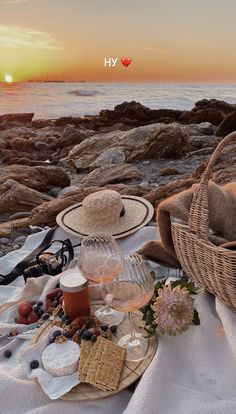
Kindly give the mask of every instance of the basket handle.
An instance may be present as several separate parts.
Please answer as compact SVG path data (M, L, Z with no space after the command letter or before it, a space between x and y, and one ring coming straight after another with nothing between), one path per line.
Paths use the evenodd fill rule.
M210 174L213 168L220 156L224 147L232 141L236 140L236 131L227 135L219 144L212 155L204 172L202 175L199 185L198 184L194 193L190 209L189 218L189 225L190 229L196 232L197 236L204 240L208 240L209 225L208 196L208 183L210 178Z

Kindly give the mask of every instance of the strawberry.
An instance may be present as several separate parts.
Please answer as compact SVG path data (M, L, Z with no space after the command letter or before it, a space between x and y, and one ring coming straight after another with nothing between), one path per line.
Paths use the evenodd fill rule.
M97 336L97 337L101 335L101 332L96 328L89 328L89 331L92 332L93 335Z
M46 310L48 310L53 307L52 304L53 304L53 300L47 297L46 298Z
M48 298L53 300L58 293L62 293L62 292L61 288L57 288L49 292L46 296Z
M32 305L30 303L26 302L23 302L19 304L18 309L19 315L23 316L27 316L31 313L32 309Z
M27 326L28 322L27 317L19 315L18 316L15 320L16 323L21 324L26 324Z
M33 310L29 315L27 319L28 320L28 324L30 324L34 323L38 321L39 317Z

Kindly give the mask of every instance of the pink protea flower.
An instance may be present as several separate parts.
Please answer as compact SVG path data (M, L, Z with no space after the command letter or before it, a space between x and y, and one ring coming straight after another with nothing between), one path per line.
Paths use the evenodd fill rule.
M193 305L194 301L185 287L181 288L179 285L173 288L169 285L168 285L158 290L158 296L152 307L154 311L154 323L157 324L162 334L176 335L177 333L181 333L185 331L192 323L194 312L194 307Z

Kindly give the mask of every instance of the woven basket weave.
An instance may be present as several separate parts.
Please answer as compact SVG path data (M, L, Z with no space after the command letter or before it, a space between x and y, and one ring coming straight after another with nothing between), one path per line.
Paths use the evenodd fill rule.
M236 132L233 132L224 138L220 143L214 152L200 181L194 193L190 210L188 226L176 223L171 224L173 241L177 257L185 273L220 299L236 312L236 251L231 251L221 247L217 247L208 240L209 228L208 201L208 184L211 172L213 167L220 156L224 147L232 141L236 140ZM219 214L224 214L224 212L219 212Z

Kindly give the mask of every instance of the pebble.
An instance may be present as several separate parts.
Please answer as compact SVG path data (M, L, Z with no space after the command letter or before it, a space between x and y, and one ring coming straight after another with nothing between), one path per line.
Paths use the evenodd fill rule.
M16 213L15 213L9 216L9 220L14 220L22 218L28 217L30 216L30 212L18 212Z
M0 238L0 244L7 245L9 243L9 239L7 238Z
M26 238L27 237L23 235L18 237L13 241L18 244L23 244L25 242Z
M77 191L78 189L78 187L74 186L70 186L66 187L62 189L58 192L57 196L61 196L65 194L73 191Z
M12 247L13 250L15 250L19 249L20 245L18 244L14 244Z
M60 192L61 188L57 187L53 187L55 188L50 189L48 193L50 195L54 197L57 197L58 193Z

